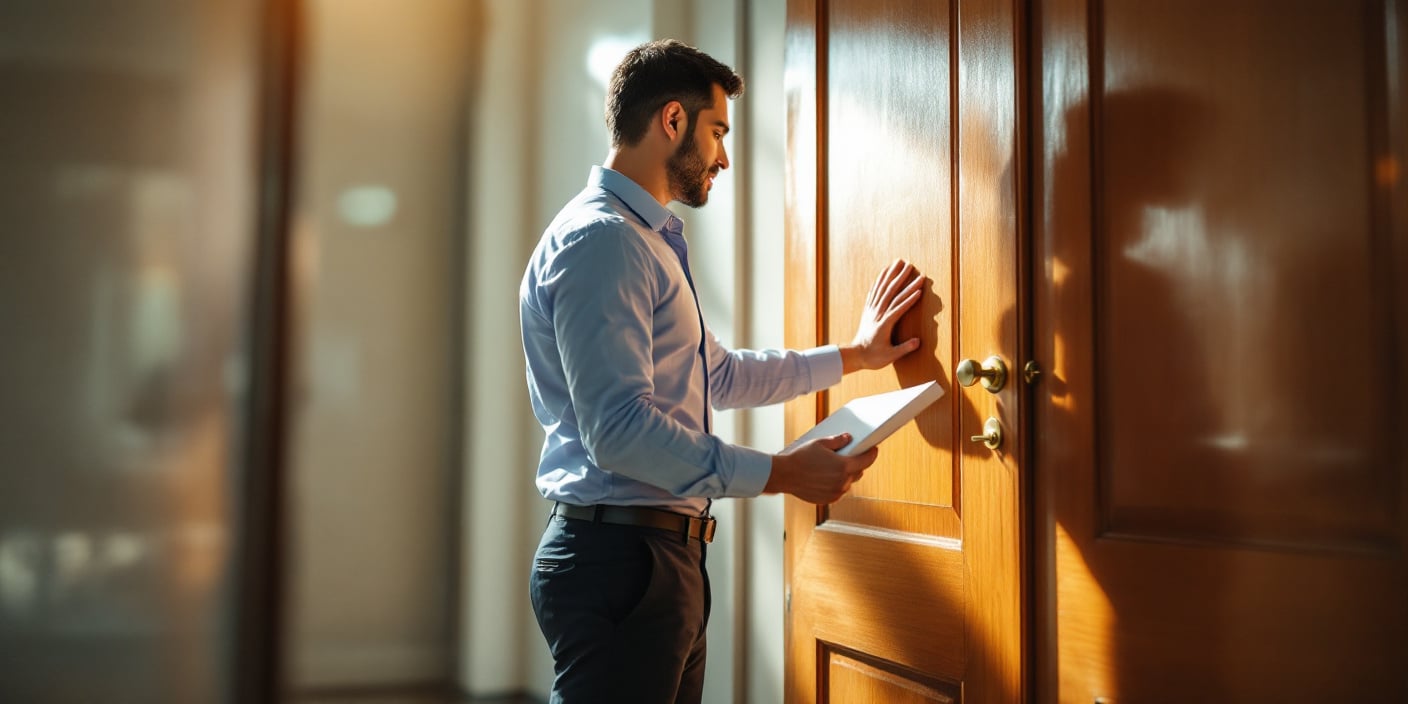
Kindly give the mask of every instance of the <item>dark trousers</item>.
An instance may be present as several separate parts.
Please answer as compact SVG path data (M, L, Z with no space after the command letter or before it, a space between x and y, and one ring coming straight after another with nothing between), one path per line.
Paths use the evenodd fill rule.
M537 551L530 583L532 605L554 658L556 675L550 701L554 704L697 704L702 698L710 597L704 547L699 541L657 529L597 523L552 516Z

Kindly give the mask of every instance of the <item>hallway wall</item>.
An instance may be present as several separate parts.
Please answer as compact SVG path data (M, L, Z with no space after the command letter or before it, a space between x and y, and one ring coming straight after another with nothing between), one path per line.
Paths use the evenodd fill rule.
M455 645L453 567L459 547L456 499L456 394L460 265L463 125L466 96L467 53L473 44L473 5L456 0L420 0L402 5L370 0L304 0L304 53L299 110L297 199L291 236L295 266L294 357L286 587L288 683L295 690L442 681L451 676Z

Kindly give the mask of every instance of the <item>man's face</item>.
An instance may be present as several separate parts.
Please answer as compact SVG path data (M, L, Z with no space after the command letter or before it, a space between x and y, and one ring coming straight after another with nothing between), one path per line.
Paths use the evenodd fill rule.
M671 194L674 199L691 207L698 208L705 204L714 179L718 172L728 167L729 163L722 140L729 130L728 117L728 100L721 87L716 84L713 88L714 101L712 106L701 111L695 119L688 124L681 144L667 162L667 172Z

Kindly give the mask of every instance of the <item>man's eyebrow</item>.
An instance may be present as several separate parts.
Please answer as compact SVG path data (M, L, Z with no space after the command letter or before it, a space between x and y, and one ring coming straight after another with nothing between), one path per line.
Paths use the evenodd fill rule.
M730 127L727 123L722 120L718 120L715 122L715 126L721 127L725 135L729 133Z

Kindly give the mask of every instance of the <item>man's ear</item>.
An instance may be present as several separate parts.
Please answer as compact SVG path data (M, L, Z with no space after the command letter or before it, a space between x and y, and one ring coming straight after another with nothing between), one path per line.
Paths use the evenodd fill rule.
M687 114L680 101L671 101L662 108L660 115L661 126L670 142L676 142L683 134L687 125Z

